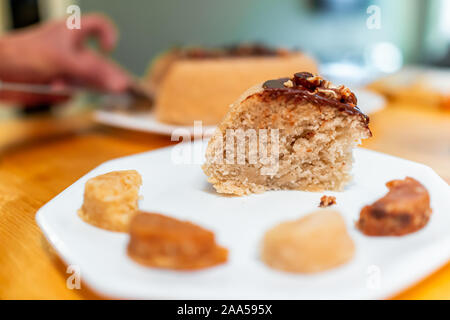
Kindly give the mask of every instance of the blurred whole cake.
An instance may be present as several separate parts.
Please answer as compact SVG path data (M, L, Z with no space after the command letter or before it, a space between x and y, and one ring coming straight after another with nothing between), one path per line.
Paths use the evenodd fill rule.
M155 60L148 75L147 81L156 95L155 108L156 116L159 121L182 125L192 125L194 121L201 120L204 125L218 124L227 112L230 104L247 88L267 79L278 78L287 74L291 74L298 70L303 70L315 73L317 69L315 61L310 57L299 51L291 51L283 49L273 49L261 45L254 44L212 49L200 48L179 48L171 50L163 54Z

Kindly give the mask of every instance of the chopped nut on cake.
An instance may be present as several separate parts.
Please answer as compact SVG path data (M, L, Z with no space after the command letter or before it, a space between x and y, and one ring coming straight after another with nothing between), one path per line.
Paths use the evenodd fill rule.
M403 180L392 180L385 185L389 188L389 192L371 205L366 206L361 210L359 220L356 225L364 234L372 236L388 236L390 235L399 236L414 232L419 230L425 226L429 220L432 210L430 207L430 199L427 189L419 182L411 177L407 177Z

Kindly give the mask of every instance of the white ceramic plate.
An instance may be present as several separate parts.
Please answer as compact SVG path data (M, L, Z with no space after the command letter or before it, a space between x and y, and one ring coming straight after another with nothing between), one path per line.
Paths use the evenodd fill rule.
M203 136L207 137L213 134L215 126L204 126L203 131L197 132L195 131L193 126L182 126L166 124L158 121L153 112L141 112L137 113L121 111L122 112L116 112L109 110L101 110L95 112L94 117L97 122L116 127L147 132L160 134L170 136L177 130L182 130L177 132L179 133L185 131L189 132L193 136ZM370 114L380 110L385 106L385 99L380 95L364 89L356 89L353 90L358 98L358 107L366 114Z
M420 164L363 149L355 149L354 181L342 192L325 192L337 198L337 208L344 216L351 236L356 244L356 255L349 263L333 270L311 275L289 274L270 269L259 260L259 244L266 230L281 221L295 219L315 210L323 193L315 193L295 191L277 191L242 197L221 196L208 184L199 164L175 164L173 159L189 148L188 143L106 162L87 174L40 209L36 218L40 227L49 241L56 249L67 264L79 266L81 273L81 278L93 289L104 295L121 298L228 299L368 299L389 297L424 277L450 259L450 188L432 169ZM215 232L218 242L230 250L229 260L227 264L202 271L190 272L167 271L143 267L130 260L125 253L129 235L106 231L92 226L82 221L75 212L81 207L85 181L89 178L112 170L137 169L143 177L141 209L165 214L195 222ZM413 234L401 237L366 237L354 228L354 224L363 206L374 201L388 191L384 185L388 180L412 176L424 184L431 194L432 218L425 228Z

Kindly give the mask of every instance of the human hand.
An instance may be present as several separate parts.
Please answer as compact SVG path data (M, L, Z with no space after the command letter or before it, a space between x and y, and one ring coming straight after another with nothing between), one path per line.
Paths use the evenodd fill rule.
M90 87L97 90L112 92L120 92L126 90L129 86L131 81L129 76L120 68L100 53L88 48L85 43L90 36L94 36L99 42L102 51L107 52L113 48L117 39L116 31L108 19L100 15L94 14L81 17L81 29L68 29L64 20L52 22L9 34L0 39L0 80L5 81L38 84L47 84L56 88L63 88L71 85ZM0 98L31 104L60 101L61 97L38 94L28 94L15 92L1 91Z

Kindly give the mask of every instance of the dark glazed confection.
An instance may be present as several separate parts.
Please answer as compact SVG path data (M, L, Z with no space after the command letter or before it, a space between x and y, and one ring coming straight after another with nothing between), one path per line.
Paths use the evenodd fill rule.
M357 106L357 100L355 94L348 88L344 86L335 86L330 82L317 75L314 75L308 72L297 72L291 79L287 78L283 78L265 81L263 87L269 94L278 96L283 95L290 99L293 98L300 100L304 100L316 105L332 105L338 108L342 111L352 115L357 114L361 116L365 124L368 125L369 119Z
M398 236L417 231L426 225L432 212L430 205L430 198L427 190L420 182L407 176L404 180L392 180L385 185L390 189L386 195L370 205L365 206L361 211L359 220L356 225L364 234L372 236L385 236L394 235Z
M131 221L129 230L130 238L128 249L129 256L138 263L148 266L161 268L181 270L190 270L201 269L227 262L228 250L217 245L215 241L215 233L189 222L180 220L159 214L153 213L140 212Z

